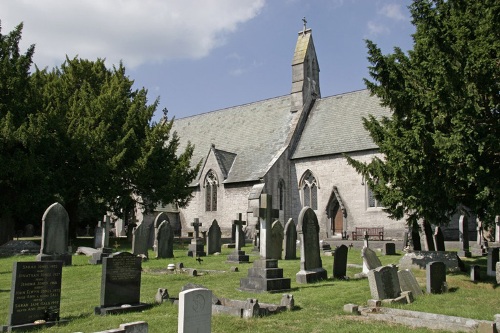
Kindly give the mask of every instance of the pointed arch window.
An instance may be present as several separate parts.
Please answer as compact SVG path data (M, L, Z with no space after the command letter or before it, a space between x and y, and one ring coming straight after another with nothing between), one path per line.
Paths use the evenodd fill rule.
M303 176L302 181L301 188L303 192L303 206L310 206L313 210L317 210L318 194L318 183L315 177L312 172L308 170Z
M214 171L210 169L205 178L204 186L205 188L205 201L206 211L217 211L217 196L218 180L216 175Z

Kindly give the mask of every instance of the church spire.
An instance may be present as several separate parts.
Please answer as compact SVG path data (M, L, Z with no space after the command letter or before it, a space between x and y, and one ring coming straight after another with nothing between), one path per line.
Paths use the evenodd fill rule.
M319 67L312 37L312 30L307 28L307 22L305 17L302 19L303 23L303 30L299 32L296 46L292 62L292 89L291 93L292 97L291 106L291 111L295 112L303 109L305 105L311 103L315 98L321 98L319 86Z

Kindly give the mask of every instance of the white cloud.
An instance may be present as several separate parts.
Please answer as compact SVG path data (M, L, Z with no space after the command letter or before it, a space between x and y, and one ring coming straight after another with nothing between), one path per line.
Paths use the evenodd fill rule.
M399 4L387 4L378 10L378 13L391 19L398 21L406 20L408 18L403 14L402 10L402 6Z
M367 24L368 32L369 36L376 36L382 34L388 33L390 30L384 25L373 21L369 21Z
M36 44L34 61L40 67L61 65L67 55L71 58L76 56L93 60L97 58L106 58L108 64L117 64L121 59L127 67L135 67L145 63L157 63L179 58L200 58L206 56L211 50L225 42L226 35L236 30L238 25L251 19L258 15L265 4L265 0L139 0L12 0L0 2L2 34L8 34L19 22L24 22L23 36L21 44L23 53L30 44Z

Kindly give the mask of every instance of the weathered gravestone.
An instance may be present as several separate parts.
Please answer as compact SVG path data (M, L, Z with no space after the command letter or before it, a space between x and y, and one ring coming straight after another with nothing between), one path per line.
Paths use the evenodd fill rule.
M414 223L411 228L411 243L410 241L413 250L416 251L420 251L422 250L421 241L418 223Z
M104 331L94 332L95 333L148 333L148 323L144 321L139 321L135 322L131 322L129 323L120 324L118 329L112 329Z
M105 215L103 221L99 221L97 226L95 230L94 241L94 246L97 250L96 252L92 253L91 258L89 261L90 264L102 264L102 258L109 256L113 252L109 245L110 216Z
M221 252L222 244L222 233L219 225L217 221L217 220L214 219L207 233L207 253L210 254L219 253Z
M37 327L54 325L59 321L61 290L62 268L62 261L46 261L42 262L14 262L12 275L11 294L9 309L8 321L6 326L0 326L0 332L9 332L19 330L25 331ZM46 321L42 324L34 324L35 321Z
M42 235L40 252L36 257L36 261L49 261L60 260L66 265L71 265L72 261L72 257L71 254L67 253L68 249L68 237L69 217L67 212L63 206L58 203L54 203L45 210L42 219Z
M499 260L500 248L496 247L494 248L488 248L487 257L487 275L490 276L495 277L496 275L496 263L500 261Z
M249 256L245 254L245 251L240 250L244 244L244 238L245 240L244 233L242 227L247 222L242 220L242 214L238 212L237 216L237 220L233 220L233 225L236 233L235 238L236 242L234 251L227 257L227 262L234 263L249 263Z
M499 284L500 284L500 261L496 263L496 283Z
M100 306L95 308L95 314L103 315L107 314L128 312L135 311L142 311L150 306L140 302L141 277L142 267L142 259L128 252L119 252L111 255L103 260L101 283Z
M459 240L461 243L461 250L456 253L460 256L465 257L471 257L471 255L469 243L469 234L468 219L463 215L461 215L459 219Z
M190 243L188 247L188 251L187 255L193 257L197 257L206 256L206 252L204 251L204 247L203 240L199 238L199 229L202 225L198 218L195 218L191 225L194 229L194 233L193 238Z
M335 250L334 254L333 273L333 277L336 279L347 279L347 265L348 251L348 247L345 245L339 245Z
M296 251L297 243L296 245L297 237L297 232L295 222L290 218L286 224L285 226L284 233L284 259L287 260L292 260L296 259Z
M476 282L480 281L480 266L478 265L472 265L470 268L470 279L472 282Z
M425 249L428 251L435 251L435 249L433 235L431 224L427 221L424 220L422 223L422 228L424 233Z
M446 266L444 262L436 261L427 264L426 269L426 292L429 294L439 294L447 291L446 283Z
M500 216L497 215L495 218L495 238L494 238L496 243L500 243Z
M270 258L280 260L282 257L282 248L284 236L284 231L283 226L280 221L277 220L272 223L271 230L271 243L267 245L270 247Z
M385 255L396 255L396 244L391 242L384 244L384 251L383 251Z
M365 275L366 274L371 270L379 267L383 265L382 264L380 260L374 251L367 247L364 247L361 252L361 254L363 261L363 267L362 271Z
M169 219L166 213L167 212L160 212L155 218L154 223L153 221L154 233L153 249L157 255L158 253L157 249L158 247L158 228L160 227L161 223L165 221L169 221Z
M419 284L411 270L407 269L404 270L400 270L397 272L399 281L400 287L401 292L410 291L411 291L413 296L423 295L422 289Z
M171 226L169 219L162 221L158 227L156 231L156 245L155 250L156 254L156 258L173 258L174 256L173 248L174 238L174 233Z
M327 279L327 272L322 266L322 262L320 254L319 241L319 225L317 217L313 209L309 207L304 207L301 211L299 215L297 230L300 241L301 250L300 251L301 255L300 270L296 275L296 281L299 283L309 283Z
M378 300L390 299L394 299L400 296L401 290L398 277L397 271L397 267L394 265L385 266L379 267L369 271L367 274L372 298Z
M444 235L441 228L438 226L436 226L435 229L434 235L433 235L435 247L436 251L446 251L445 246Z
M139 223L133 230L132 249L132 253L137 256L144 256L147 258L149 258L148 252L149 248L150 229L152 224L147 225L144 223Z
M278 216L279 211L272 208L272 196L267 194L261 194L260 199L260 207L254 210L254 215L259 217L260 225L260 259L254 261L253 267L249 269L247 278L240 279L240 289L257 292L264 291L274 291L290 289L291 283L291 279L287 278L283 278L283 269L278 267L278 260L271 258L270 250L271 236L271 223L272 219Z
M202 288L195 288L183 291L179 293L178 333L211 333L212 302L212 293L210 290Z

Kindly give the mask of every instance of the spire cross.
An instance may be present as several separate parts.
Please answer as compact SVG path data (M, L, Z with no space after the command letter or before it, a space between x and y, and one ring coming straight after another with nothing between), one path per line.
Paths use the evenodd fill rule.
M306 29L307 21L305 17L304 16L302 20L303 22L303 34L305 34Z

